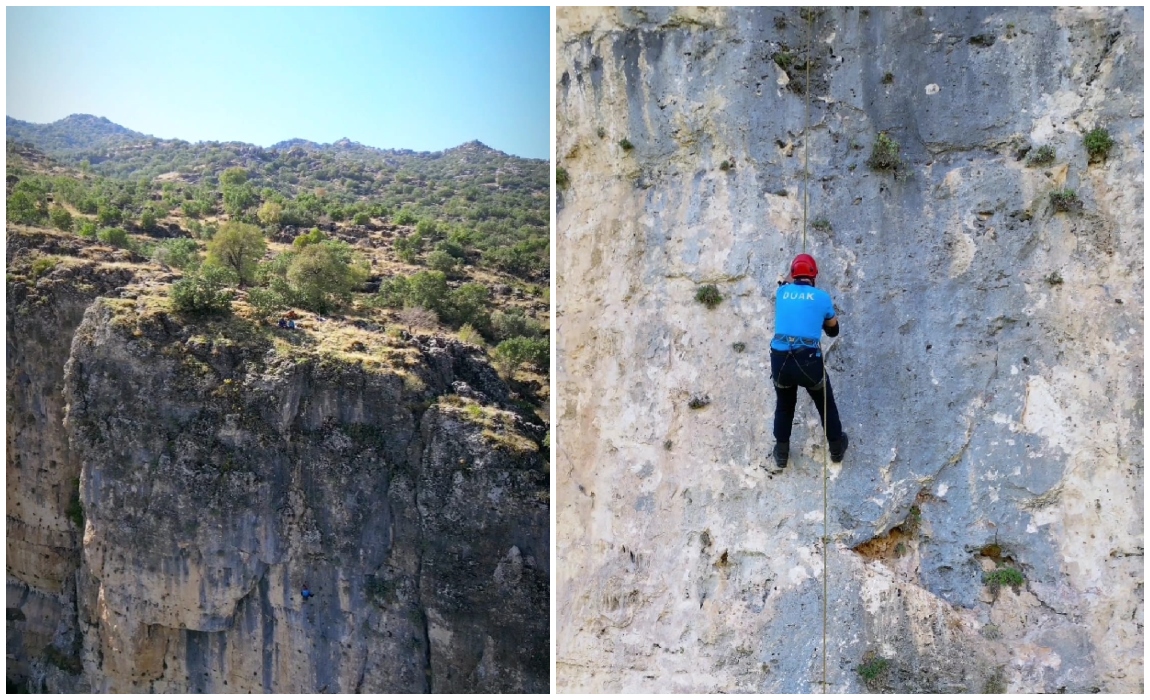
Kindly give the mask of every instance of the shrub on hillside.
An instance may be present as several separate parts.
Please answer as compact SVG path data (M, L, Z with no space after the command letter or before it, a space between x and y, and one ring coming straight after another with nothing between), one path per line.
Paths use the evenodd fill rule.
M122 228L105 228L98 231L97 238L100 242L120 248L127 247L128 243L128 235Z
M491 328L493 336L498 340L505 340L515 337L537 338L542 334L542 328L539 323L530 318L520 309L512 309L506 312L497 310L491 314Z
M96 237L97 233L97 227L94 221L84 220L78 225L77 234L82 237L90 239Z
M48 215L47 207L33 195L23 191L16 191L7 199L7 218L10 222L22 224L38 224L45 220Z
M71 214L65 208L58 206L54 206L50 208L49 215L50 220L53 226L58 229L64 231L71 231L73 224L73 219Z
M229 276L229 271L210 265L205 265L198 271L187 275L172 285L170 293L173 307L176 311L193 314L207 314L218 313L230 310L231 293L226 287Z
M340 241L327 241L305 247L296 255L286 273L286 279L292 290L299 305L321 314L326 314L350 300L352 292L363 284L368 274L368 267L354 256L349 245Z
M506 340L500 343L491 354L496 362L506 372L515 371L525 364L529 364L540 370L546 370L549 366L549 340L545 338L534 339L521 337Z
M158 262L179 269L194 269L199 266L200 258L198 246L194 240L187 238L169 240L159 244L154 248L152 258Z
M426 258L428 266L435 270L442 272L450 276L455 274L458 270L459 260L443 250L436 249L429 253Z

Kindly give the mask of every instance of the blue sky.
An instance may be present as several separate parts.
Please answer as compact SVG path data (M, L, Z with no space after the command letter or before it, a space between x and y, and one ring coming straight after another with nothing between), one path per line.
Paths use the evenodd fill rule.
M294 137L329 143L343 137L376 147L437 151L477 139L496 149L524 157L550 157L550 25L548 8L398 8L392 7L290 8L8 8L7 13L7 116L36 123L48 123L77 112L102 116L130 129L163 138L249 142L263 146Z

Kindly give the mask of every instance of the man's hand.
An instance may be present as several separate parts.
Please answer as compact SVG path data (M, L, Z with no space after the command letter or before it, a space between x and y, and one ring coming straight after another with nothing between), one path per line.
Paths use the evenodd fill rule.
M837 317L824 320L823 328L829 337L836 337L839 333L839 326Z

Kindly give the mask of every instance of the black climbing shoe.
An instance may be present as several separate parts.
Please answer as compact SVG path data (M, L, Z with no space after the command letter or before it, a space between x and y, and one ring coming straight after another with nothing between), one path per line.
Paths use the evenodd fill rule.
M830 444L830 452L831 460L836 463L842 462L849 443L847 434L843 432L839 441L832 441Z
M778 472L782 470L786 467L789 455L789 443L784 443L780 442L775 445L773 453Z

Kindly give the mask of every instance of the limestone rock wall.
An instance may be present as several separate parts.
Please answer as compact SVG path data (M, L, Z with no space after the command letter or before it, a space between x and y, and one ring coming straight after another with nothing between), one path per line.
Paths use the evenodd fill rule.
M1143 686L1143 17L1141 8L723 8L683 9L560 8L557 40L557 165L568 173L557 220L557 665L560 690L815 691L823 683L823 449L814 406L801 396L788 470L771 479L760 466L769 458L774 397L768 374L775 281L802 246L806 197L806 244L840 313L842 336L823 346L851 448L843 465L830 464L827 496L828 690L1139 692ZM899 144L901 164L894 173L867 166L880 132ZM992 593L982 575L1001 566L1020 570L1025 584ZM1115 142L1106 159L1091 162L1082 135L1105 127ZM1081 199L1081 211L1056 212L1050 194L1069 188ZM715 283L725 300L712 311L693 299L702 284ZM1057 152L1052 162L1033 166L1029 156L1048 144Z
M94 688L107 691L258 692L370 692L538 690L547 686L547 508L546 475L537 445L523 436L515 447L494 447L458 404L440 400L458 380L473 386L501 386L493 372L457 345L431 341L409 373L372 371L350 362L298 359L242 337L242 322L207 335L174 326L125 300L99 300L90 308L74 342L65 388L69 409L66 424L74 449L83 455L81 493L87 516L80 591L80 618L89 626L82 658ZM316 598L304 603L299 592L306 583Z
M240 317L194 320L171 315L144 284L131 285L133 265L90 265L71 259L32 284L18 275L9 281L8 619L9 684L37 691L151 692L541 692L549 686L549 496L542 424L515 411L506 386L475 349L443 338L422 337L399 342L381 362L311 352L303 335L282 338ZM316 596L305 603L299 593L305 583Z
M75 575L79 564L81 537L78 491L80 464L61 428L66 405L61 390L72 337L86 309L97 296L127 284L135 276L131 269L112 263L94 263L60 269L27 283L7 284L7 420L6 487L7 509L6 542L9 678L19 682L32 677L46 680L45 689L55 692L69 692L84 688L39 654L44 648L56 650L55 660L71 657L81 641L76 614ZM9 235L9 260L23 252L22 237Z

